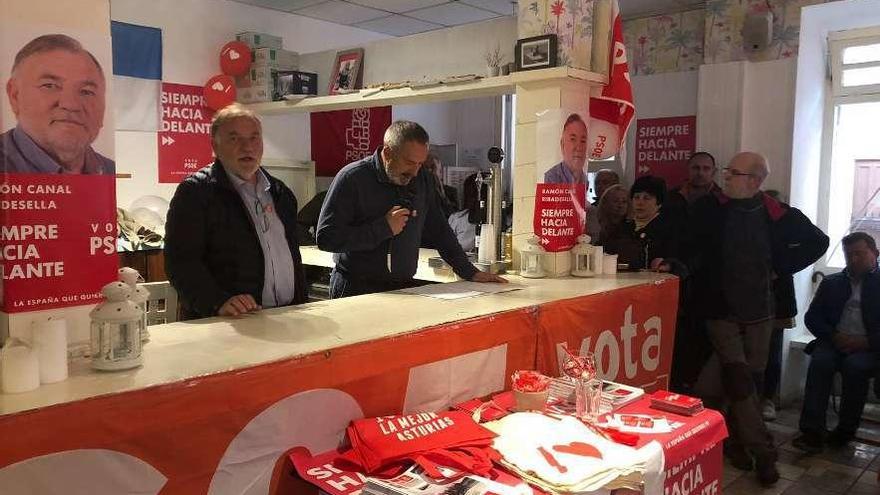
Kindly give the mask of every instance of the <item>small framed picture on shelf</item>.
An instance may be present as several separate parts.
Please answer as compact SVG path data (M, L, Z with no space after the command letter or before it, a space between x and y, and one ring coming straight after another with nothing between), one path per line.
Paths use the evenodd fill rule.
M364 50L360 48L337 52L328 88L328 94L331 95L349 93L359 89L362 79L362 70L364 55Z
M553 34L544 35L517 40L515 49L516 67L517 71L549 68L557 66L557 36Z

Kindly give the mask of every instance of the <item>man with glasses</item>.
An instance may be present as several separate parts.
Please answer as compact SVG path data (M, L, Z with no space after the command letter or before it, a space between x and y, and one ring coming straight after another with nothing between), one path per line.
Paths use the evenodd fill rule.
M177 188L167 215L165 257L169 279L179 294L184 319L216 316L238 316L266 308L306 302L306 288L296 232L297 201L292 191L260 166L263 150L261 124L254 113L235 103L216 113L212 122L211 131L215 162L184 180Z
M723 191L715 191L698 200L693 206L692 233L689 261L693 275L694 299L692 306L705 325L714 355L710 366L704 367L695 389L698 394L710 396L716 390L720 390L727 405L731 436L725 450L734 466L743 469L755 469L760 483L765 486L774 485L780 476L775 465L777 454L771 435L763 423L754 376L762 375L766 365L774 319L777 314L774 279L790 276L815 262L827 249L829 239L800 212L765 195L760 189L769 172L767 161L760 153L744 152L736 155L725 169ZM784 306L794 305L793 290Z

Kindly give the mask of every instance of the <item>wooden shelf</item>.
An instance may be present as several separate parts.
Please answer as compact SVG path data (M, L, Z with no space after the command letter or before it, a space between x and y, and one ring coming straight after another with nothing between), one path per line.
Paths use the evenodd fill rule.
M482 78L467 82L440 85L418 89L404 88L382 91L372 94L372 90L362 90L357 93L341 95L308 97L297 101L283 101L252 104L246 106L260 115L276 115L294 113L306 113L391 105L425 103L502 95L514 93L518 84L570 79L582 81L592 85L601 85L607 83L607 76L571 68L558 67L554 68L519 72L505 76Z

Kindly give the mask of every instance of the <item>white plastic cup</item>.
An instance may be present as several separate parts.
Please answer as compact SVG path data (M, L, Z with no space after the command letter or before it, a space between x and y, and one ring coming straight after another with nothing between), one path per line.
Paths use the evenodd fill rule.
M607 254L603 256L603 274L610 275L616 275L617 271L618 254Z

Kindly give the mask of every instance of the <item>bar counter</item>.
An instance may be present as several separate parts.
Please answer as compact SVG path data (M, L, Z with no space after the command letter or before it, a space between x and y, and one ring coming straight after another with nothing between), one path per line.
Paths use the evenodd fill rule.
M564 348L596 352L599 371L605 378L651 389L666 386L671 365L679 281L674 277L649 273L624 273L588 279L527 279L509 275L510 283L523 285L521 290L454 300L440 300L412 294L383 293L267 310L241 318L214 318L149 327L152 339L144 348L144 366L126 372L94 372L83 359L72 364L70 379L25 393L0 395L0 487L11 487L11 493L27 493L29 487L70 482L58 472L77 472L80 479L89 480L88 493L232 494L301 493L279 488L289 477L283 454L298 445L320 453L336 448L352 418L441 410L470 398L488 396L508 388L512 371L532 368L557 377Z

